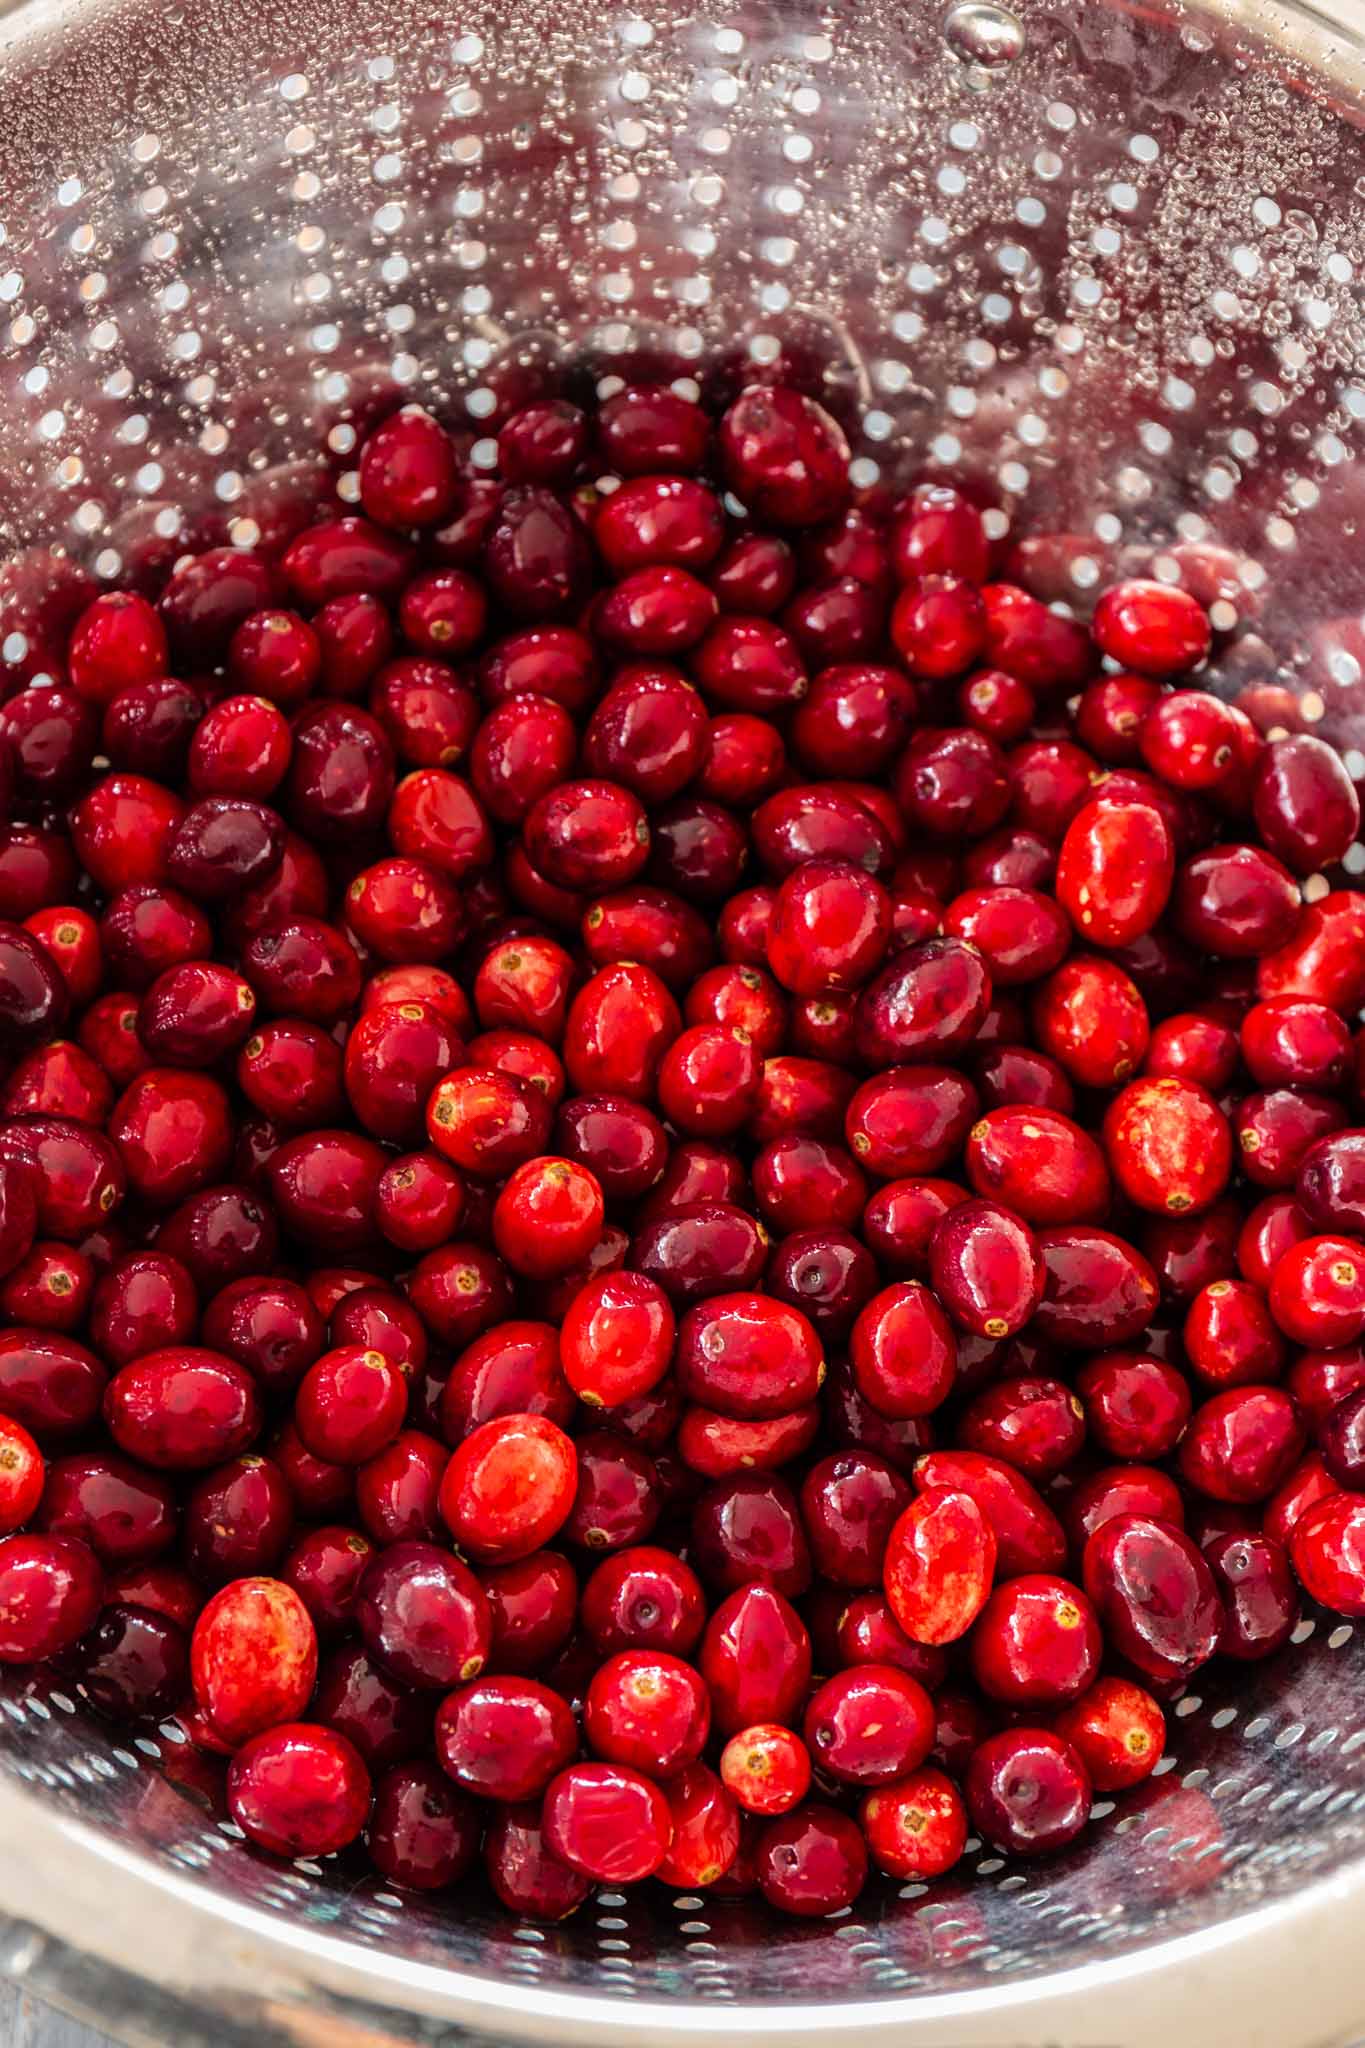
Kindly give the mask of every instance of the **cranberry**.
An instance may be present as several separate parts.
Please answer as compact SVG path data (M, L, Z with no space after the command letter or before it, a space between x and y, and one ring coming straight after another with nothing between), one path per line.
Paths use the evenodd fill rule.
M1111 1089L1128 1078L1143 1061L1151 1035L1148 1011L1134 982L1116 964L1096 958L1066 960L1041 986L1033 1004L1033 1027L1041 1049L1057 1060L1074 1082L1092 1089Z
M1075 1379L1076 1392L1084 1406L1086 1428L1091 1439L1111 1458L1149 1460L1166 1456L1176 1447L1188 1421L1192 1405L1188 1385L1174 1366L1140 1353L1112 1352L1090 1359Z
M43 1493L46 1470L41 1452L30 1433L19 1423L4 1416L0 1421L0 1535L9 1535L29 1521Z
M62 1535L13 1534L0 1541L0 1664L40 1663L69 1648L86 1634L99 1612L102 1594L102 1571L92 1551L76 1538Z
M938 1770L927 1768L912 1772L901 1781L869 1792L860 1805L859 1818L872 1860L885 1874L902 1881L924 1881L944 1874L963 1857L969 1827L963 1800L951 1780Z
M1171 1524L1132 1513L1111 1517L1089 1537L1084 1554L1084 1582L1110 1644L1142 1673L1161 1684L1181 1684L1214 1653L1224 1619L1215 1581L1202 1555L1185 1535Z
M250 1842L284 1857L326 1855L344 1847L360 1834L370 1809L370 1777L357 1751L342 1736L325 1727L295 1721L266 1729L241 1747L229 1766L227 1795L230 1813Z
M1309 875L1338 863L1359 833L1360 799L1339 754L1312 734L1294 733L1270 741L1262 751L1256 770L1252 807L1257 830L1272 854L1284 862L1295 874Z
M298 1716L310 1699L317 1670L317 1642L312 1620L298 1595L281 1581L266 1576L237 1579L212 1596L195 1624L191 1645L191 1672L196 1703L219 1739L235 1747L264 1730Z
M294 1516L293 1498L282 1470L273 1461L256 1455L235 1460L206 1475L195 1487L186 1504L183 1546L185 1561L197 1578L209 1584L222 1584L239 1577L271 1571L278 1565L290 1538Z
M75 1436L87 1428L99 1414L106 1381L105 1369L93 1353L74 1339L37 1328L0 1330L0 1394L6 1415L29 1430L43 1446Z
M1232 1532L1204 1545L1204 1553L1221 1595L1225 1616L1218 1643L1218 1652L1244 1662L1274 1656L1288 1642L1299 1619L1299 1601L1285 1550L1269 1536Z
M726 1737L758 1720L789 1721L807 1689L812 1662L809 1635L789 1602L775 1589L755 1582L730 1593L715 1609L705 1631L699 1658L700 1670L710 1689L716 1728Z
M486 1597L469 1568L432 1543L410 1540L390 1544L369 1562L357 1590L354 1617L367 1651L403 1685L441 1689L475 1677L485 1667L491 1643L491 1618Z
M1365 899L1353 891L1337 891L1304 906L1296 926L1282 946L1259 957L1256 989L1263 1000L1279 995L1300 995L1354 1016L1365 999L1365 958L1362 954L1362 940L1365 936Z
M436 421L419 406L408 406L388 419L367 437L362 450L359 470L361 501L367 516L382 526L403 529L441 525L450 515L458 501L459 473L454 443Z
M813 400L793 390L754 385L742 392L720 420L719 447L728 482L754 516L780 526L808 527L831 518L841 511L848 494L848 446L835 420Z
M964 1789L973 1824L995 1847L1013 1854L1034 1855L1059 1850L1075 1838L1087 1822L1091 1801L1091 1783L1079 1753L1061 1736L1041 1728L1017 1728L987 1738L976 1751L969 1766Z
M313 1709L320 1721L348 1740L372 1770L407 1760L429 1747L432 1722L432 1696L399 1684L370 1659L359 1645L346 1645L332 1652L320 1669Z
M523 1557L542 1547L567 1518L573 1502L578 1467L573 1447L560 1429L546 1418L524 1413L492 1419L474 1430L457 1449L446 1468L440 1491L440 1514L462 1548L481 1562L499 1563Z
M477 1808L444 1779L437 1767L424 1761L393 1766L377 1781L365 1839L370 1858L387 1882L417 1891L441 1891L466 1874L479 1854L480 1820Z
M338 1525L327 1525L310 1530L289 1552L280 1568L280 1576L298 1595L308 1611L320 1640L329 1641L347 1631L352 1625L356 1595L362 1575L374 1553L374 1545L361 1532Z
M730 1737L720 1758L721 1778L744 1811L768 1817L788 1812L804 1798L811 1781L811 1761L803 1741L789 1729L773 1724L757 1724Z
M373 1141L345 1131L319 1131L288 1139L273 1156L269 1170L270 1191L282 1226L323 1253L346 1253L369 1243L373 1234L373 1214L378 1184L386 1162L384 1154Z
M760 1839L757 1864L760 1886L768 1902L797 1917L823 1917L847 1909L859 1895L867 1879L868 1859L863 1837L852 1818L832 1807L811 1803L770 1823Z

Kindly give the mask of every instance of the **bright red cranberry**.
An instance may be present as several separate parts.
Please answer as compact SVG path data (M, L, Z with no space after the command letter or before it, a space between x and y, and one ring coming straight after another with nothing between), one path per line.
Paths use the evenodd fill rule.
M931 1413L947 1396L953 1384L957 1348L948 1321L935 1297L919 1282L898 1283L879 1292L863 1309L854 1324L848 1351L858 1389L875 1408L889 1417L913 1417Z
M0 1315L8 1322L67 1334L85 1325L98 1269L87 1253L59 1243L38 1241L0 1285Z
M63 1652L84 1636L98 1615L102 1597L102 1572L93 1552L77 1539L62 1535L14 1534L0 1542L0 1664L39 1663Z
M588 1877L612 1885L632 1882L655 1871L662 1862L672 1838L672 1822L668 1804L660 1790L636 1771L616 1763L577 1763L560 1772L547 1789L543 1814L545 1844L553 1855Z
M208 711L196 730L190 749L188 767L189 784L199 794L268 798L282 781L288 767L292 745L288 720L275 704L258 695L239 695L222 700Z
M972 1668L979 1686L989 1697L1017 1707L1039 1704L1053 1705L1076 1697L1095 1680L1102 1646L1099 1625L1088 1598L1071 1581L1046 1575L1023 1575L994 1590L972 1633Z
M1110 587L1099 599L1090 627L1101 650L1122 667L1135 669L1141 674L1164 679L1198 666L1208 653L1211 642L1210 624L1202 606L1187 591L1168 585L1135 579Z
M1072 1080L1084 1087L1108 1090L1125 1080L1142 1064L1151 1034L1147 1009L1134 982L1116 965L1099 957L1067 960L1042 985L1033 1004L1033 1026L1040 1048L1058 1061Z
M147 600L133 593L107 592L96 598L75 623L67 650L67 666L72 686L84 699L98 706L106 705L130 685L165 674L169 663L167 636L161 620Z
M962 1415L958 1435L963 1446L1001 1459L1040 1484L1073 1462L1079 1454L1086 1437L1085 1412L1075 1394L1059 1380L1037 1375L1022 1375L983 1388Z
M494 1418L473 1431L454 1453L441 1480L440 1513L463 1550L481 1562L501 1563L523 1557L544 1546L565 1521L573 1504L578 1465L573 1446L556 1425L543 1417L523 1414Z
M317 1668L317 1642L312 1620L298 1595L281 1581L267 1577L248 1577L231 1582L208 1600L195 1625L191 1645L191 1672L196 1702L218 1737L234 1747L278 1723L289 1722L304 1710L312 1694Z
M1109 1178L1104 1158L1094 1140L1064 1114L1044 1108L1010 1106L991 1110L971 1129L966 1149L967 1174L980 1193L995 1198L1036 1225L1073 1224L1097 1220L1109 1210Z
M754 385L741 393L719 422L719 446L727 480L752 515L778 526L808 527L837 516L847 499L849 450L840 427L819 404L794 390Z
M1165 1716L1156 1700L1142 1688L1123 1678L1103 1677L1053 1719L1053 1730L1072 1746L1081 1759L1095 1791L1103 1795L1127 1789L1149 1777L1163 1754L1166 1730Z
M43 1493L46 1470L42 1454L33 1438L22 1424L4 1416L0 1421L0 1534L8 1536L29 1521Z
M201 1470L236 1456L250 1445L260 1429L261 1411L258 1392L248 1373L234 1361L202 1347L175 1345L150 1352L123 1366L110 1382L104 1397L104 1417L111 1435L128 1456L162 1470Z
M359 468L361 502L368 517L383 526L402 530L441 525L455 509L460 482L455 446L442 427L419 406L407 406L380 425L367 438L362 449Z
M560 1338L564 1373L577 1395L591 1406L613 1408L648 1391L663 1377L671 1361L675 1328L673 1313L663 1289L642 1273L625 1273L594 1280L578 1295L564 1322Z
M892 1528L886 1549L884 1568L885 1590L897 1620L912 1642L939 1645L957 1640L971 1627L987 1601L996 1564L997 1546L993 1528L977 1503L966 1493L931 1487L908 1506Z
M807 1706L802 1729L807 1747L816 1765L840 1781L860 1785L888 1784L920 1766L928 1755L934 1738L934 1712L928 1693L914 1678L890 1665L862 1664L841 1672L821 1684Z
M1148 1461L1166 1456L1175 1448L1189 1419L1192 1403L1187 1383L1174 1366L1141 1353L1113 1352L1090 1359L1077 1376L1074 1387L1084 1406L1086 1429L1093 1442L1112 1459Z
M73 906L54 906L36 912L25 920L25 927L39 942L55 963L73 1002L81 1006L91 1003L105 978L99 927L90 913Z
M715 1609L705 1631L698 1666L710 1689L715 1726L726 1737L757 1721L790 1722L806 1692L812 1667L809 1635L789 1602L775 1589L756 1582L729 1594Z
M227 1794L230 1813L249 1841L282 1857L316 1856L335 1853L360 1835L370 1808L370 1777L357 1751L342 1736L325 1727L292 1721L257 1734L238 1751L229 1768Z
M1207 1092L1193 1083L1169 1077L1130 1082L1108 1107L1103 1128L1108 1159L1123 1193L1139 1207L1156 1212L1181 1213L1206 1209L1223 1192L1232 1168L1232 1139L1227 1120Z
M995 1847L1012 1854L1034 1856L1063 1848L1079 1834L1089 1817L1092 1785L1078 1751L1056 1733L1038 1728L1017 1728L989 1737L977 1750L968 1768L964 1789L973 1824Z
M720 1761L720 1777L743 1809L766 1818L789 1812L803 1800L811 1782L811 1758L801 1738L788 1729L775 1724L757 1724L734 1735L725 1746Z
M1284 1346L1261 1290L1244 1281L1220 1279L1203 1288L1190 1305L1182 1334L1187 1358L1200 1377L1217 1387L1253 1384L1279 1378L1284 1365Z
M1174 878L1176 853L1161 815L1142 804L1111 802L1102 797L1084 806L1071 821L1061 847L1056 874L1056 893L1082 937L1104 947L1124 947L1154 926L1164 910Z
M1285 994L1301 995L1354 1016L1365 999L1365 959L1362 955L1362 941L1365 937L1365 898L1353 891L1337 891L1304 906L1295 930L1284 945L1260 959L1257 972L1257 992L1262 999Z
M928 1270L933 1290L959 1327L996 1340L1014 1333L1028 1321L1042 1298L1045 1274L1037 1238L1015 1213L991 1201L975 1200L953 1206L933 1229L928 1248Z
M963 1857L968 1831L967 1813L961 1796L949 1778L936 1769L919 1769L898 1782L869 1792L860 1804L859 1819L872 1859L884 1873L900 1881L924 1881L943 1875Z

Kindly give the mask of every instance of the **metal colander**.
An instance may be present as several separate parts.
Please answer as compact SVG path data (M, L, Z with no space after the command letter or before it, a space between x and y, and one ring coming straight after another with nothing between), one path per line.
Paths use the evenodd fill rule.
M406 391L464 427L476 464L510 402L636 370L722 387L787 356L849 426L860 485L943 472L977 479L997 534L1026 534L1010 572L1049 600L1080 608L1118 570L1187 582L1212 609L1217 686L1282 690L1283 714L1329 733L1365 777L1361 539L1365 502L1365 25L1263 0L1182 9L1076 0L958 0L696 0L458 0L446 10L395 0L31 0L0 19L0 615L0 683L37 676L88 581L150 586L187 547L278 540L333 486L353 497L352 456L368 413ZM1017 1868L977 1844L958 1883L876 1889L831 1923L788 1923L747 1902L602 1892L562 1927L518 1925L476 1889L451 1900L398 1897L355 1861L273 1866L177 1787L172 1737L112 1730L49 1684L10 1677L0 1692L0 1965L133 2041L232 2044L746 2039L783 2033L842 2043L856 2030L930 2048L1344 2047L1365 2024L1354 1942L1365 1899L1365 1641L1322 1615L1270 1666L1201 1675L1171 1716L1172 1751L1140 1796L1100 1805L1085 1844L1064 1858Z

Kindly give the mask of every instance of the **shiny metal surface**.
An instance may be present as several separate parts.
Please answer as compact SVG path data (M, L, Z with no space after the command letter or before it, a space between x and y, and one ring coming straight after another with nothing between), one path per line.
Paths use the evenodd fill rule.
M817 362L855 441L861 481L965 470L990 489L997 529L1026 532L1013 573L1076 609L1114 568L1187 580L1214 608L1221 680L1283 683L1318 729L1365 748L1359 535L1365 390L1365 48L1348 21L1256 0L1165 15L1088 0L706 3L467 0L442 13L399 0L73 0L0 17L0 676L41 675L54 545L98 581L147 580L191 544L266 540L303 521L330 474L347 495L358 422L396 385L465 423L474 452L512 393L640 365L710 383L788 347ZM176 1786L170 1739L109 1730L74 1697L11 1677L0 1690L0 1963L131 2041L395 2042L889 2036L927 2048L1146 2048L1196 2036L1204 2048L1344 2048L1365 2030L1353 1935L1365 1895L1365 1647L1356 1630L1315 1616L1286 1656L1252 1673L1204 1675L1172 1712L1172 1753L1142 1796L1101 1809L1080 1852L1021 1870L978 1848L960 1884L874 1891L834 1923L782 1924L747 1903L603 1894L561 1928L519 1927L478 1892L438 1901L398 1898L349 1860L284 1868L256 1857Z

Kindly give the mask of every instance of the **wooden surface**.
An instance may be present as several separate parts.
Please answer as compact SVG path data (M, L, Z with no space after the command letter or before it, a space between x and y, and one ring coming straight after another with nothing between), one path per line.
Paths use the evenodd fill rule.
M87 2028L35 2000L8 1983L0 1981L0 2048L114 2048L107 2036Z

